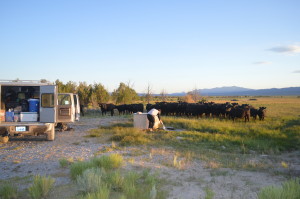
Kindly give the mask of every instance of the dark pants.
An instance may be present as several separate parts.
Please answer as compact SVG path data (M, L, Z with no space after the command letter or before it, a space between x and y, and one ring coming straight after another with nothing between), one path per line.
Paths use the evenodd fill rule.
M149 127L147 127L152 129L154 125L155 121L155 119L153 115L147 114L147 118L149 121Z

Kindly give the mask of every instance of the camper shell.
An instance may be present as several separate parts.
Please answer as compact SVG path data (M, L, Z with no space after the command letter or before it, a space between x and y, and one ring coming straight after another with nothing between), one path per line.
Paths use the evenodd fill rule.
M58 93L57 86L52 83L46 81L24 80L0 80L0 136L5 137L9 136L38 135L45 134L47 140L55 140L55 126L58 124L62 124L71 123L79 120L80 114L79 102L78 95L71 93Z

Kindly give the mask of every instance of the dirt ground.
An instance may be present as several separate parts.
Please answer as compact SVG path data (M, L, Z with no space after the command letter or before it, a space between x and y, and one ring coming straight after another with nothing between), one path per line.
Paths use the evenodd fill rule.
M187 161L184 157L178 157L175 162L176 153L172 148L168 147L153 148L145 147L127 147L108 152L109 153L121 153L126 161L125 169L132 170L150 169L153 173L158 173L159 177L165 184L161 187L169 193L167 198L174 199L194 199L205 198L208 192L212 192L215 199L235 198L238 199L242 198L253 199L257 198L257 194L262 187L270 185L279 185L284 181L291 177L300 177L300 151L273 156L263 155L257 155L248 162L260 161L265 159L274 164L271 170L262 169L244 170L237 170L219 167L212 162L198 159L192 159ZM71 183L68 169L60 167L59 160L63 158L77 160L87 160L107 148L111 147L112 143L100 141L96 138L90 138L84 137L87 131L102 125L109 125L113 122L125 119L115 117L83 118L72 126L73 130L64 132L56 132L56 137L55 141L45 141L44 137L20 138L11 138L8 143L0 145L0 180L3 182L39 174L42 175L50 175L55 178L55 186L63 186ZM29 184L19 184L19 189L24 189L30 185ZM72 198L72 195L66 196L65 194L65 198Z

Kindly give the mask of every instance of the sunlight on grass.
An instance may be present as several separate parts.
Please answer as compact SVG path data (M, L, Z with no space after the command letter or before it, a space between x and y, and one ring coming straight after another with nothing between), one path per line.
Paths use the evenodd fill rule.
M262 188L258 194L258 199L298 199L300 196L300 182L299 178L294 178L296 179L292 179L283 183L282 182L282 186L270 186Z

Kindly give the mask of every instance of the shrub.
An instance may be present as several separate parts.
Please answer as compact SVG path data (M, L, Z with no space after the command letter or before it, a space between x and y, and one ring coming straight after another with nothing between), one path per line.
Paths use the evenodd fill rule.
M6 184L0 187L0 198L3 199L13 199L17 198L17 189L10 184Z
M101 185L101 186L98 191L93 193L89 193L86 195L81 198L83 199L107 199L109 198L110 190L107 186L108 185Z
M82 174L85 170L93 167L93 164L90 162L77 162L72 164L71 163L70 169L71 177L74 181L77 177L77 176L82 175Z
M124 177L121 175L120 171L116 171L114 172L107 173L107 175L105 177L105 182L106 180L107 184L109 184L112 189L116 191L120 191L122 189L124 181Z
M292 179L283 183L281 187L274 186L270 186L262 188L258 194L258 198L261 199L299 199L300 197L300 182L299 178L295 178L297 179Z
M212 190L211 188L207 187L204 189L206 194L205 199L213 199L215 194Z
M79 190L85 193L92 192L98 192L103 183L102 181L102 177L105 173L106 172L102 169L98 168L92 168L85 170L82 175L78 176L77 176L76 180L78 187Z
M73 158L67 158L69 159L63 158L59 160L59 163L62 168L64 168L68 166L72 163L74 162Z
M50 177L46 177L37 175L38 176L34 176L34 180L32 185L28 188L29 194L32 199L39 199L45 197L48 193L52 187L55 181L54 179Z
M98 167L103 168L107 170L119 168L123 165L124 161L122 156L118 154L112 154L108 156L103 156L94 158L91 160L92 164Z

